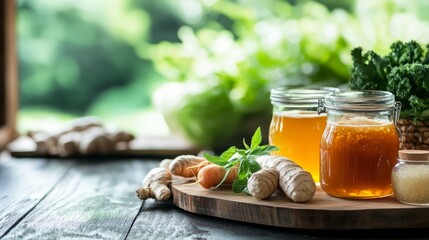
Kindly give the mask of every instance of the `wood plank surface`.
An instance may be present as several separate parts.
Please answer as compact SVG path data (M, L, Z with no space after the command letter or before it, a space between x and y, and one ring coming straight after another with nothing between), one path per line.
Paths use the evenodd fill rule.
M3 153L0 159L0 238L23 217L40 202L66 172L70 167L71 163L67 162L61 163L44 159L39 159L35 161L34 159L22 159L18 161L12 159L7 155Z
M135 195L135 191L144 176L155 163L149 164L136 160L128 160L106 161L100 158L100 161L78 162L73 167L52 190L41 203L36 206L26 217L6 235L3 239L48 239L81 238L88 239L92 238L101 239L124 239L132 225L135 217L138 213L142 203Z
M307 232L307 233L291 230L287 231L283 229L269 227L265 226L249 224L240 222L189 213L178 208L171 202L159 202L151 199L145 201L144 205L133 226L128 236L128 239L161 239L165 240L186 239L201 239L220 240L243 239L296 239L300 240L309 239L316 239L317 233Z
M402 229L374 230L322 231L282 228L225 219L187 212L175 206L172 201L160 202L152 200L140 201L135 195L134 191L148 171L159 164L159 160L143 159L136 160L126 159L109 160L101 159L97 162L93 159L85 162L81 159L66 161L62 159L16 159L10 160L1 158L0 163L0 209L0 229L8 229L2 239L209 239L213 240L240 239L323 239L331 238L344 239L357 238L372 239L376 238L393 239L403 238L410 239L429 239L428 229ZM5 199L15 191L13 195L22 194L30 203L46 190L47 186L40 186L41 180L47 180L46 184L53 186L31 209L27 208L26 202L10 200L7 205ZM65 173L61 181L55 182L55 177L62 168ZM239 209L229 209L234 212ZM68 171L70 164L73 168Z
M299 229L330 230L373 229L416 228L429 228L429 206L412 206L399 203L392 197L368 200L349 200L332 197L326 194L319 187L312 201L305 203L293 203L284 196L278 196L265 200L258 200L244 194L234 194L230 188L211 190L204 189L198 185L175 185L172 187L174 198L174 204L181 208L190 212L233 220L266 225L273 226Z

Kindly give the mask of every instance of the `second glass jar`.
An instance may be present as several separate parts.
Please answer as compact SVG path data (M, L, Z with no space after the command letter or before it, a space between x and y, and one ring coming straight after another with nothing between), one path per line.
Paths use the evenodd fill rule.
M270 144L278 146L280 150L274 154L286 157L294 161L311 174L315 182L319 182L319 159L320 139L326 124L326 114L317 115L318 99L323 99L329 92L339 92L337 88L324 87L322 88L298 88L292 89L281 87L272 89L271 94L271 101L273 105L273 114L270 127L269 138Z
M320 148L320 184L323 190L330 195L338 197L363 199L384 197L392 194L391 177L391 172L396 163L399 144L399 139L396 127L396 122L399 116L401 106L399 102L395 102L394 95L384 91L350 91L331 94L325 97L324 101L319 101L319 113L327 113L327 125L322 136Z

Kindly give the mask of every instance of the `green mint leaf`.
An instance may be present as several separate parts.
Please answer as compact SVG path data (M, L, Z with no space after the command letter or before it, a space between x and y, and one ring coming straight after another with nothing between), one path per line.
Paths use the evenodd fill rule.
M245 156L247 154L247 150L241 149L237 149L237 153L238 155Z
M262 128L258 127L254 134L253 134L251 142L251 146L250 149L254 149L259 146L262 141L262 136L261 129Z
M248 161L247 160L243 160L243 162L242 160L239 166L238 177L240 179L246 178L248 174L248 173L250 170L250 165Z
M244 137L243 140L243 144L247 150L250 149L250 148L245 141Z
M211 162L212 163L222 166L223 166L229 163L228 160L226 160L222 158L217 156L213 156L209 154L205 153L204 154L204 158Z
M248 193L247 186L247 182L251 175L255 172L261 169L260 165L256 161L256 157L263 155L269 155L272 151L276 151L280 148L270 145L266 145L260 146L262 140L262 136L260 127L258 127L251 139L251 143L250 147L243 138L243 144L246 149L239 149L234 146L231 147L222 153L219 157L206 154L203 155L207 160L215 164L222 166L226 169L226 174L220 183L216 187L216 188L220 186L225 181L226 177L229 173L233 167L238 167L238 175L232 185L234 193L239 193L243 192Z
M251 158L250 160L249 158L250 171L253 173L259 171L261 168L259 164L255 159L256 158Z
M222 167L226 168L224 169L229 169L237 165L238 163L239 165L239 161L237 160L235 161L230 162Z
M269 154L273 151L277 151L280 149L276 146L268 145L264 145L252 150L251 150L249 154L252 155L258 155L256 156L267 155Z
M231 162L235 162L241 159L242 155L243 154L240 154L236 152L236 153L231 156L227 161L231 163Z
M248 179L247 178L243 179L240 179L238 178L233 181L232 188L234 193L239 193L243 192L244 188L245 190L247 186L247 184Z
M225 151L219 156L223 159L229 160L237 151L237 148L234 146L231 147Z

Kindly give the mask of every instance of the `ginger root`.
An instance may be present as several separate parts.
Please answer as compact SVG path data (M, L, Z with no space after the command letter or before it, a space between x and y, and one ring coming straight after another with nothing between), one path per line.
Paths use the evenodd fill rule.
M192 155L181 155L177 157L170 163L169 168L172 174L173 174L185 177L190 177L197 176L198 172L202 167L206 166L209 162L202 157L200 157Z
M123 150L128 149L130 141L132 141L135 137L131 134L111 127L105 127L97 117L81 117L73 120L67 124L65 128L63 128L58 131L49 133L41 131L32 131L28 132L28 136L35 142L36 148L35 152L44 155L57 155L61 157L69 157L75 155L105 154L113 152L117 150Z
M37 153L45 155L53 152L53 148L55 145L54 139L51 138L49 134L44 132L38 131L31 131L33 132L29 132L28 135L34 141L36 145L36 149L35 150Z
M169 169L169 167L170 163L174 160L170 159L165 159L161 161L159 165L159 167Z
M85 116L87 117L82 117L74 119L68 123L68 125L64 131L65 132L70 131L77 132L81 132L86 130L92 127L102 127L103 125L101 121L101 120L96 117L92 116Z
M105 129L98 127L92 127L82 132L82 136L79 145L79 149L80 153L84 155L95 154L95 153L100 154L106 154L114 151L114 143L109 137L106 133Z
M149 172L143 180L141 187L136 190L137 197L143 200L150 198L154 198L160 201L167 201L171 196L170 184L172 180L172 175L168 169L164 168L157 167L149 171Z
M316 191L316 186L314 181L310 173L304 170L298 165L292 161L284 157L278 156L261 156L255 160L260 164L262 168L275 168L279 174L279 185L282 190L286 195L290 199L295 202L305 202L310 200L314 195Z
M247 183L247 188L250 194L254 197L258 199L265 199L271 196L275 192L278 187L279 179L279 174L276 169L272 168L263 168L258 171L252 174Z
M81 138L81 134L77 132L69 132L60 136L58 139L57 148L57 152L59 156L64 157L68 157L78 153L79 149L79 143Z

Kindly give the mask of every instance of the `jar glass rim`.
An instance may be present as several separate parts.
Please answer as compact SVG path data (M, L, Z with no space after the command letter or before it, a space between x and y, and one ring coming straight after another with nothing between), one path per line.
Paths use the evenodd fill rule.
M398 162L414 163L425 163L429 164L429 160L425 159L417 159L419 160L413 159L403 159L397 158Z
M270 98L272 103L275 104L316 104L317 106L318 100L323 99L327 94L341 91L337 88L331 87L318 87L298 88L278 87L271 90Z
M324 101L324 106L328 109L346 110L369 111L386 110L390 109L395 108L395 97L392 93L387 91L373 90L364 90L362 91L349 91L337 92L331 93L325 96Z

